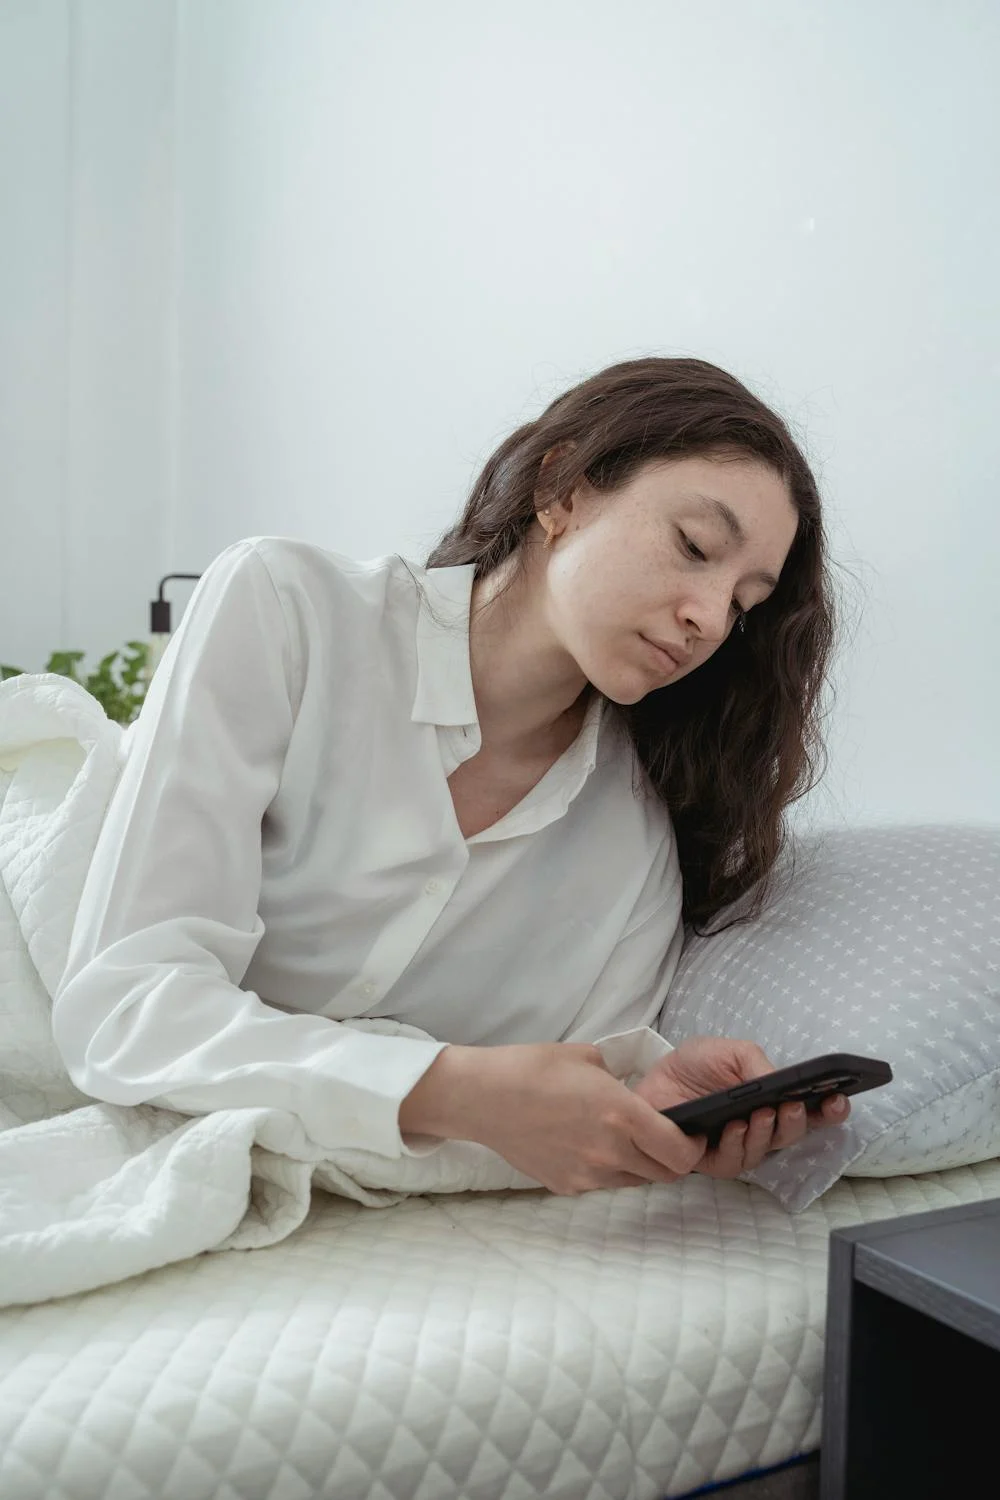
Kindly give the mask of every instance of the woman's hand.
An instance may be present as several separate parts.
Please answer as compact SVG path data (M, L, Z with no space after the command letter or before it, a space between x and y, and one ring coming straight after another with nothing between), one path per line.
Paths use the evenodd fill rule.
M656 1063L632 1089L658 1111L774 1071L774 1067L762 1049L752 1042L712 1037L693 1037L679 1044L675 1050ZM772 1109L755 1109L748 1124L732 1121L724 1128L719 1146L707 1149L695 1170L718 1178L733 1178L758 1166L768 1152L792 1145L816 1126L844 1123L850 1114L850 1102L840 1094L825 1099L820 1110L810 1114L802 1104L783 1103L777 1112Z
M610 1074L597 1048L586 1044L548 1043L482 1047L446 1046L401 1104L399 1114L400 1131L476 1141L497 1152L520 1171L558 1195L572 1195L595 1189L675 1181L699 1164L705 1148L704 1137L688 1137L649 1102Z

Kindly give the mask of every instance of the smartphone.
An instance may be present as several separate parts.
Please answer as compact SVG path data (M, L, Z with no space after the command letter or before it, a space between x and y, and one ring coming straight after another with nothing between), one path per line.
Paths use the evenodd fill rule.
M783 1068L736 1086L694 1099L660 1111L689 1135L706 1135L710 1147L718 1144L725 1125L734 1120L748 1121L755 1110L764 1107L776 1108L783 1102L803 1102L807 1109L817 1109L826 1096L836 1093L851 1095L891 1082L893 1075L890 1065L881 1059L835 1052Z

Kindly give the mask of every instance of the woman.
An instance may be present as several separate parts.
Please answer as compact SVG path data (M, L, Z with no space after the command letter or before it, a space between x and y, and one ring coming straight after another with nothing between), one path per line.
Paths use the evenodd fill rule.
M229 547L204 575L149 689L98 844L53 1015L56 1040L75 1083L92 1096L125 1105L149 1100L188 1113L262 1104L291 1110L321 1147L363 1146L390 1156L436 1150L445 1138L478 1140L557 1193L672 1180L692 1170L733 1177L807 1130L801 1105L729 1126L717 1149L685 1136L659 1109L771 1069L752 1042L692 1038L664 1057L650 1031L664 1003L688 922L700 924L755 885L758 910L781 843L781 812L801 787L832 630L822 524L814 479L783 423L731 376L699 360L644 359L617 365L573 388L498 448L475 485L463 515L420 570L395 555L360 564L300 542L262 537ZM360 1031L339 1023L359 1017L400 1021L429 1037ZM605 1062L628 1054L641 1075L630 1088ZM820 1124L844 1120L848 1104L828 1100Z

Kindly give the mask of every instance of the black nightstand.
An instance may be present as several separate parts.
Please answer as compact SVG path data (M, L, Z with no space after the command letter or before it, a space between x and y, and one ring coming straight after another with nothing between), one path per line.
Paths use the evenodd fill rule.
M954 1500L1000 1494L1000 1203L998 1199L833 1231L830 1242L820 1486L820 1500Z

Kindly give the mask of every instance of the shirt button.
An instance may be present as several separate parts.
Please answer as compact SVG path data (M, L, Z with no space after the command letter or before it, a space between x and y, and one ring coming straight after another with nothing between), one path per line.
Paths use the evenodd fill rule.
M365 997L370 998L376 994L376 986L373 982L369 981L361 984L361 992Z
M424 889L426 894L431 895L437 894L442 888L440 880L435 879L431 879L426 882Z

